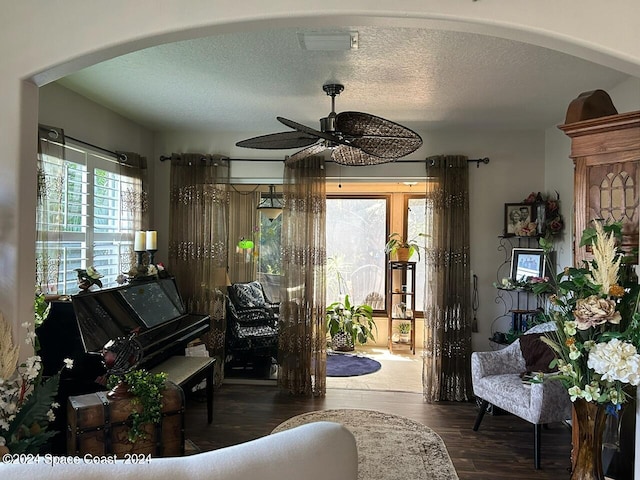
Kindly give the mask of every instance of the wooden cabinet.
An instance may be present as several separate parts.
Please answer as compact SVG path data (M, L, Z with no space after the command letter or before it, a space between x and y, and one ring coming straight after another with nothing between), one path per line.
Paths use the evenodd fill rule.
M388 347L391 352L394 347L399 347L402 343L393 341L393 333L394 323L410 323L411 327L409 348L415 355L415 334L416 280L416 262L389 261L387 267L387 284L389 289L387 293L388 327Z
M640 111L627 113L612 115L569 123L558 127L571 138L571 157L575 164L574 183L574 239L573 252L575 265L581 265L583 260L591 260L590 252L579 246L581 234L593 219L602 219L610 221L620 221L623 226L623 247L626 252L638 247L640 213L638 209L640 181L639 169L640 155Z

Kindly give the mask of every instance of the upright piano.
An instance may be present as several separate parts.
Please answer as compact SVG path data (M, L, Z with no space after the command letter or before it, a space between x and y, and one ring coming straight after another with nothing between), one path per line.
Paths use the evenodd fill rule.
M56 421L49 427L60 432L53 440L51 448L53 454L65 454L66 404L68 397L105 390L103 381L106 371L102 354L104 346L112 340L134 336L141 350L141 357L135 368L151 369L173 355L183 355L186 344L210 330L210 319L208 315L188 313L173 278L151 278L144 280L137 280L123 286L76 294L68 301L53 301L47 317L36 331L40 345L43 370L45 376L53 375L62 369L65 357L74 360L74 368L62 370L57 402L63 407L58 410Z

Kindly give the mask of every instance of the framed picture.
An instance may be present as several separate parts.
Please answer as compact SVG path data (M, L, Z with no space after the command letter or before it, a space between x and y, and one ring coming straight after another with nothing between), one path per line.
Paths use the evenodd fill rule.
M530 223L535 221L535 212L532 204L520 203L510 203L505 204L504 221L504 236L513 236L517 235L524 236L530 236L530 233L523 228L529 226Z
M542 249L522 248L512 248L511 269L511 279L515 281L525 281L530 277L545 277L545 268L544 253Z

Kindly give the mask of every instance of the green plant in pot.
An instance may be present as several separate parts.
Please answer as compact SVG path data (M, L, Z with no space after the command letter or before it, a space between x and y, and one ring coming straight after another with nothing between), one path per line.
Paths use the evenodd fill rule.
M409 322L399 322L396 328L399 334L399 342L402 343L409 343L410 341L411 327L411 323Z
M145 425L159 423L162 418L162 393L165 387L166 373L159 373L153 374L143 369L138 370L132 370L122 375L113 375L108 378L107 387L117 396L131 396L131 404L132 410L130 416L131 426L128 433L128 440L133 443L140 439L146 439Z
M338 301L331 304L327 307L326 312L327 331L331 338L332 348L338 351L349 351L353 350L356 344L364 344L369 340L375 341L374 330L377 334L377 327L373 319L373 310L371 306L365 304L359 305L355 305L351 303L348 295L346 295L343 302Z
M394 232L389 235L388 240L385 246L385 252L390 256L395 255L398 261L407 261L416 253L420 261L420 250L425 248L424 244L418 244L418 237L426 237L427 235L423 233L419 233L416 237L409 239L405 241L401 234Z

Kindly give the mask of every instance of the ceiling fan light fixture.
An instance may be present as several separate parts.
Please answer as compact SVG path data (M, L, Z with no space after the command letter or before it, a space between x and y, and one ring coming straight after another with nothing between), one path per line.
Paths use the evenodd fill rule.
M263 214L271 221L275 220L282 212L282 201L280 197L275 193L275 186L270 184L269 189L269 193L262 196L260 201L257 207L258 212Z
M358 32L329 32L325 33L313 32L298 33L300 45L303 50L314 51L346 51L358 49Z
M331 159L336 163L349 166L363 166L392 162L417 150L422 144L422 138L415 131L389 120L366 113L351 111L335 113L335 97L343 91L344 86L336 83L326 83L322 88L331 98L331 113L320 120L321 131L279 116L275 119L296 132L281 132L252 138L235 143L239 147L266 149L305 147L292 155L285 158L285 165L292 165L311 155L317 155L327 149L331 150Z

